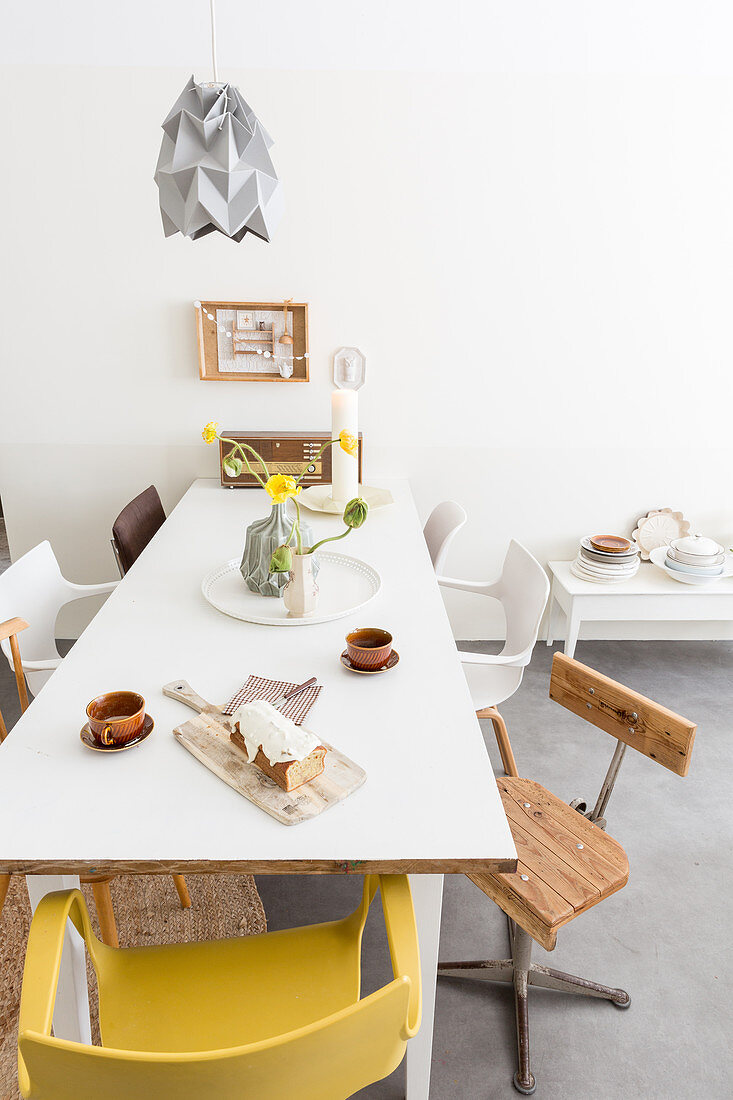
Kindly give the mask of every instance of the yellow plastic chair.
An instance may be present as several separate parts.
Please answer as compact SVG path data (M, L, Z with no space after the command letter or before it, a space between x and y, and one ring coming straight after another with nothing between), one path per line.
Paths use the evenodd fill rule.
M279 1100L290 1095L302 1100L341 1100L391 1073L403 1059L407 1040L418 1032L421 1014L421 985L419 951L410 887L406 876L365 876L361 906L344 920L230 940L122 949L106 946L94 935L82 894L76 890L47 894L36 909L28 939L19 1021L19 1079L22 1096L34 1100L233 1100ZM52 1014L67 917L84 939L98 978L102 1047L94 1047L51 1036ZM361 939L370 904L380 888L395 980L360 1000Z

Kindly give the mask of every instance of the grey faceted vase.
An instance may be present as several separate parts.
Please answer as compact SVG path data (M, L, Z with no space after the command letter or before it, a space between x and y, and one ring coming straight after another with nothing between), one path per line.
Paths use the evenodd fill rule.
M251 591L266 596L280 597L289 580L288 573L269 574L269 564L274 550L288 540L293 524L293 517L288 515L288 503L272 504L269 516L254 522L247 527L245 546L240 568L243 579ZM313 543L312 529L301 519L300 525L302 544L307 547Z

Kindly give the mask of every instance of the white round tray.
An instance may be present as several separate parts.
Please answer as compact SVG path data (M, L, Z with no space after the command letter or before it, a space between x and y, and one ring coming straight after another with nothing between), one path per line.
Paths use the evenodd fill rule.
M342 515L344 508L343 504L334 503L331 495L332 487L329 482L308 487L298 496L298 501L310 510ZM372 510L387 506L395 502L392 493L387 489L378 488L367 486L359 486L359 493Z
M320 568L317 579L320 591L318 606L314 615L302 618L290 618L281 598L262 596L248 589L239 571L240 559L234 559L220 566L207 575L202 582L202 592L207 601L218 611L241 620L259 624L291 627L311 625L339 619L361 608L377 594L381 587L381 577L376 570L361 560L338 553L317 551Z

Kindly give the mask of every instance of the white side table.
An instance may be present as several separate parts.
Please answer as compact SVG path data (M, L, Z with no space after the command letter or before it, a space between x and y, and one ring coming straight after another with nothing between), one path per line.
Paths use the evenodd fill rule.
M706 586L687 585L669 578L651 563L642 562L636 577L617 584L595 583L578 578L570 571L571 561L554 561L549 563L552 580L547 619L547 646L553 645L556 604L565 612L566 623L564 652L572 658L582 622L657 621L686 622L708 622L733 621L733 578L726 578Z

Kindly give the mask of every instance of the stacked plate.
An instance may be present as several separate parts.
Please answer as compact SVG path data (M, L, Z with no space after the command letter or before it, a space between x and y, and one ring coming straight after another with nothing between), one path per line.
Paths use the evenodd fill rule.
M621 536L609 535L595 535L584 538L581 542L577 557L571 566L571 572L581 579L595 583L613 584L622 582L631 578L637 573L639 566L639 549L627 539Z
M669 576L683 583L702 585L709 584L730 573L730 563L727 562L724 548L713 539L697 535L689 535L675 540L668 547L659 547L651 552L651 560Z

